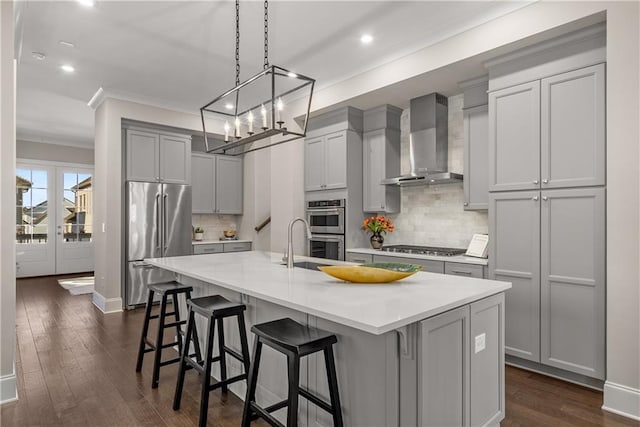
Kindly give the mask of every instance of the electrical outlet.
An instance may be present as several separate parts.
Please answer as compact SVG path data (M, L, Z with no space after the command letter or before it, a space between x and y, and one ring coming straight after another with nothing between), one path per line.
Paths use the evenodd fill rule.
M475 337L475 352L476 354L485 349L486 347L486 335L487 334L483 333Z

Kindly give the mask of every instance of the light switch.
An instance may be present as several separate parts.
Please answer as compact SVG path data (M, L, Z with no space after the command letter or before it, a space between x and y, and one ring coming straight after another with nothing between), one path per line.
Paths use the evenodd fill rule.
M485 349L486 345L486 335L487 334L483 333L475 337L475 352L476 354Z

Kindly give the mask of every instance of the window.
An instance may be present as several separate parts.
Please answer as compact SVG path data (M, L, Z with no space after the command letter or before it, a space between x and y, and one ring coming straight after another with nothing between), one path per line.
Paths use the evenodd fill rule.
M16 242L20 244L42 244L47 242L50 211L48 205L48 175L46 170L26 169L17 168L16 173Z

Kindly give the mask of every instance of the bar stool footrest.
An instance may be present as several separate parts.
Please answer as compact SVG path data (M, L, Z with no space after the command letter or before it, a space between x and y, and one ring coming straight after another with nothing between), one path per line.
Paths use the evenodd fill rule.
M258 417L262 418L271 425L275 427L286 427L281 423L267 411L259 406L252 401L250 404L251 411L256 413Z
M184 325L186 324L186 320L182 320L178 321L169 323L166 323L164 326L165 329L182 325Z
M145 336L144 340L145 344L150 347L151 351L153 351L157 348L156 347L155 343L152 342L147 338ZM148 352L147 348L146 350L145 348L145 352Z
M229 354L229 355L233 357L237 360L243 363L244 363L244 360L241 354L231 349L226 346L224 346L225 352Z
M303 387L299 385L299 394L316 405L323 409L327 412L332 413L333 409L329 403L323 400L316 395L311 393L310 391Z
M160 362L159 366L164 366L169 365L174 363L178 363L180 360L180 358L174 358L176 359L171 359L166 361Z
M225 385L228 385L239 381L244 380L247 378L247 374L241 374L227 379L223 381L220 381L210 385L209 387L209 391L212 391Z

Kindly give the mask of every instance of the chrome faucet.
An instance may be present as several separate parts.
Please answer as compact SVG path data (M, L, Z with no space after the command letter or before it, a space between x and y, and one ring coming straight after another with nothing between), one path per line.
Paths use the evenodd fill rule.
M293 226L298 220L304 223L306 227L306 235L307 239L311 239L311 231L310 227L308 223L305 219L299 217L295 217L289 224L288 231L288 241L286 259L287 264L287 268L293 268L294 263L293 259L293 255L292 232Z

